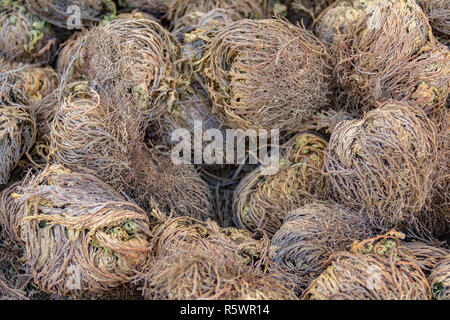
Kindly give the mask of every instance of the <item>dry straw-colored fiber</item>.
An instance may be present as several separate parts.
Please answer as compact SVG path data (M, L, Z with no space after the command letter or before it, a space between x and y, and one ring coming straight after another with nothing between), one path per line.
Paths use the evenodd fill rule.
M450 300L450 255L446 255L448 256L438 264L436 265L428 279L432 288L435 299L440 300Z
M334 66L335 79L351 100L357 101L364 110L374 106L376 101L385 101L391 99L407 101L420 105L427 113L444 105L450 91L450 53L446 47L438 43L431 32L431 28L425 15L419 5L413 0L398 1L390 0L373 0L369 1L355 0L338 2L326 10L320 18L315 27L316 33L321 40L328 43Z
M314 279L320 275L325 269L324 265L329 256L337 252L349 249L355 240L362 240L373 234L366 218L357 213L352 211L343 206L329 202L316 201L291 212L287 215L281 228L272 238L269 256L272 262L272 268L276 270L280 269L286 274L288 279L297 286L297 290L301 291L308 287Z
M262 166L256 169L245 176L234 191L233 210L237 223L242 227L253 232L257 231L266 233L270 236L276 233L281 226L286 215L289 211L294 210L306 202L314 200L327 198L330 187L328 180L322 173L324 151L328 144L326 140L313 133L299 133L288 141L284 147L284 155L280 160L279 171L273 175L265 175Z
M27 5L39 18L44 20L61 28L70 29L74 27L79 28L83 26L89 26L102 21L104 19L110 19L116 15L116 4L111 0L26 0ZM71 24L77 24L76 16L79 12L80 16L80 20L81 26Z
M431 300L431 290L425 275L408 249L403 246L399 237L404 236L395 232L358 242L357 242L349 252L341 252L332 256L327 268L310 286L302 295L302 299L321 300Z

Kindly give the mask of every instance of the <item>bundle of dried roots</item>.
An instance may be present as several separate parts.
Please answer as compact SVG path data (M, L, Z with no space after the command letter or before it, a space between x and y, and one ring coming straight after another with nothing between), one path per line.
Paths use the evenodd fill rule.
M448 256L450 255L450 250L442 247L438 246L438 244L421 242L421 241L405 242L404 245L405 247L410 250L416 261L427 276L435 269L437 264L438 264Z
M444 105L449 93L450 65L450 53L447 48L439 44L433 36L427 19L422 10L414 0L397 1L373 0L369 1L357 0L345 0L336 3L324 12L316 26L316 33L321 40L328 42L335 67L334 71L335 77L341 89L347 92L350 99L356 101L365 109L369 106L373 106L375 101L384 101L391 99L409 101L419 105L427 112Z
M61 45L61 49L58 57L57 64L57 68L59 75L69 80L74 80L81 79L85 74L85 49L84 49L86 38L87 31L83 30L75 33Z
M270 18L272 8L271 1L265 0L214 0L210 1L196 0L169 0L168 3L167 18L173 23L177 23L179 19L194 12L201 12L205 13L214 9L223 9L235 11L241 18L256 19Z
M132 8L136 8L142 10L149 11L156 14L162 13L167 11L168 6L168 2L172 0L120 0L118 5L122 5L124 7Z
M325 49L314 36L302 28L280 19L268 19L264 20L242 20L231 24L221 30L210 45L202 67L215 108L225 123L234 128L251 129L267 129L278 128L283 131L295 130L303 122L327 103L329 66L327 66Z
M126 201L106 184L93 176L73 172L58 165L52 165L37 175L26 178L15 197L18 202L18 212L11 211L7 214L18 215L21 219L9 219L18 225L12 226L20 233L21 239L25 244L27 260L33 275L34 281L42 290L64 296L86 297L90 295L100 295L129 282L148 262L150 249L149 244L151 239L150 224L145 212L135 205Z
M349 210L342 206L329 202L314 202L288 213L281 228L272 238L269 256L272 263L271 267L275 270L281 269L287 276L290 281L295 284L298 290L304 290L317 277L325 270L324 264L331 254L349 249L355 240L362 240L372 235L372 230L363 216Z
M336 197L339 201L357 209L363 209L377 226L383 229L395 227L411 227L419 223L419 213L423 209L430 194L437 162L437 154L436 129L434 125L427 117L422 109L398 102L388 102L365 114L361 120L344 121L337 126L332 135L327 149L325 153L324 170L333 185Z
M450 2L445 0L418 0L419 3L427 16L432 27L447 45L450 44Z
M295 10L306 13L307 14L312 18L314 19L318 17L322 11L335 2L337 1L335 0L295 0L291 3L291 7Z
M297 300L296 296L290 284L282 280L275 275L265 274L254 268L240 264L232 257L222 255L207 251L197 250L193 252L180 249L171 255L155 259L151 269L144 275L143 288L143 294L146 299L160 299L165 300L169 299L182 300L205 299L212 300Z
M98 94L83 81L73 87L73 91L69 97L63 100L52 123L51 136L51 156L53 160L73 170L93 173L109 184L118 192L123 192L133 199L142 207L147 210L151 209L153 200L157 203L160 209L168 214L192 216L203 220L210 217L209 191L207 185L202 181L200 176L192 165L174 165L169 157L148 150L144 142L144 135L145 131L142 127L141 115L129 101L113 101L114 104L101 100Z
M197 11L187 14L179 19L175 25L172 32L173 36L182 44L182 52L183 58L188 60L195 70L204 56L210 44L221 29L231 23L242 19L242 17L233 10L215 9L205 13Z
M359 242L354 245L350 252L340 252L333 256L327 268L310 286L302 295L302 299L321 300L328 300L332 299L343 300L427 300L431 299L431 291L426 277L410 253L403 245L395 233L387 234Z
M14 63L10 63L0 57L0 81L1 85L0 92L0 100L4 102L19 103L30 105L39 103L42 99L51 93L59 83L59 78L55 71L50 67L37 67L34 65L23 65Z
M116 13L116 6L113 0L26 0L27 5L30 9L32 11L42 19L61 28L72 30L73 29L79 29L84 26L90 26L97 22L104 20L108 20L114 17Z
M176 41L171 34L156 22L143 18L133 18L131 19L117 19L105 25L91 29L86 36L86 45L84 49L84 64L87 77L102 97L115 97L119 99L126 97L146 117L148 122L158 120L163 113L170 109L177 97L177 90L189 83L185 76L183 65L179 62L181 55L181 51Z
M446 259L442 260L440 263L436 265L428 279L429 279L430 285L433 291L434 298L438 300L450 300L450 255L447 255Z
M266 175L264 168L260 167L253 171L243 178L234 192L233 207L233 212L236 218L236 223L246 229L252 231L266 232L270 237L279 230L287 213L312 200L327 198L330 186L328 180L322 173L324 152L328 144L324 139L313 133L299 133L286 143L284 155L279 164L279 171L273 175Z
M260 260L264 260L264 242L253 239L247 231L234 228L222 228L216 223L212 221L203 222L187 217L179 217L162 220L162 223L153 230L154 235L152 246L152 255L156 257L170 256L180 250L205 251L219 255L229 256L233 256L236 261L240 261L243 264L257 264Z
M19 104L5 104L0 102L0 186L7 184L12 170L18 163L20 159L34 144L36 137L36 125L35 110L31 107Z
M2 56L12 61L31 63L39 63L48 64L53 58L58 48L55 33L49 24L41 20L36 16L29 13L25 7L18 3L13 5L5 7L0 4L0 52Z

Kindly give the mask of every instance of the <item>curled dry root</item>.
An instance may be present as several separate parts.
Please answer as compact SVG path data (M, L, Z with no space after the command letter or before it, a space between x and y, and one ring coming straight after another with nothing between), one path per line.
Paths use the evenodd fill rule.
M206 251L195 250L194 253L179 248L173 255L157 258L149 272L145 275L143 283L143 294L145 298L153 300L157 299L194 300L200 299L217 300L296 300L297 298L289 283L283 281L275 275L265 274L249 266L245 266L236 262L232 257L225 257Z
M414 256L417 262L426 275L429 275L440 262L450 255L450 250L437 246L434 244L429 244L419 241L410 242L404 243L405 247L409 249Z
M241 20L227 26L218 33L210 46L202 68L207 80L208 88L216 110L227 125L233 128L251 129L268 129L277 128L288 131L298 128L301 123L328 103L328 68L325 49L315 37L303 28L295 26L284 20L269 19L265 20Z
M433 28L438 34L442 36L443 40L448 44L450 44L450 3L445 0L418 0L419 5L420 4L428 18L430 23Z
M25 7L18 4L12 5L9 7L3 7L0 3L0 52L3 57L12 61L31 63L41 63L46 64L50 63L54 56L58 47L54 31L49 24L41 20L36 16L29 13Z
M61 76L63 75L69 80L75 80L80 79L86 74L85 67L85 44L87 31L83 30L83 31L76 32L67 40L61 45L61 49L59 55L58 54L57 67L58 72Z
M22 65L14 63L9 63L0 57L0 81L1 85L0 92L0 100L4 102L15 103L20 103L28 105L33 105L38 103L45 97L51 93L58 86L59 80L58 76L54 70L50 67L37 67L33 65Z
M233 211L238 224L247 230L264 232L271 236L279 230L287 213L299 207L306 201L327 198L330 186L327 178L321 173L324 153L328 143L322 138L313 133L301 133L292 138L285 146L285 155L280 162L280 170L274 175L270 176L264 175L263 168L258 168L243 178L234 192Z
M20 203L18 212L9 212L22 218L14 220L19 224L13 227L20 229L21 240L25 243L27 259L33 274L35 283L45 291L65 296L85 297L87 295L100 295L129 282L148 262L151 236L149 222L145 212L135 205L125 201L107 185L93 176L71 172L58 165L52 165L37 175L26 179L27 181L19 190L19 194L14 195Z
M61 28L70 29L93 25L94 23L102 21L102 19L107 21L115 16L116 12L116 4L111 0L26 0L27 5L30 9L32 11L42 19ZM74 20L73 16L78 13L80 14L80 26L76 25L78 21Z
M153 248L152 255L158 257L168 256L173 254L179 250L188 250L193 247L196 250L202 250L221 255L232 255L243 264L254 264L259 260L264 259L263 241L254 240L247 231L233 228L222 228L216 223L212 221L203 222L187 217L169 218L154 229Z
M264 0L213 0L209 1L197 0L170 0L168 4L167 18L174 23L176 23L184 17L194 12L201 12L205 13L214 9L223 9L235 11L241 18L256 19L270 18L271 12L271 6L270 1Z
M165 12L167 9L168 2L172 0L150 0L152 1L146 0L121 0L121 1L125 6L133 8L138 8L138 9L150 11L156 13Z
M33 108L18 104L6 104L0 103L0 186L7 184L11 172L16 166L21 158L34 144L36 137L36 123L35 112Z
M314 202L289 213L279 231L273 236L269 255L272 262L273 269L280 269L288 275L288 279L297 286L298 290L304 290L317 277L325 270L324 263L332 254L349 249L355 240L362 240L373 234L365 218L356 212L350 211L344 207L336 204L324 202Z
M106 25L91 29L86 36L86 46L84 50L84 60L85 70L89 80L96 88L103 98L121 99L125 97L146 117L149 122L157 120L170 109L177 98L177 90L190 82L184 76L183 66L180 62L181 51L176 41L171 34L156 22L143 18L133 18L131 19L117 19Z
M329 5L333 4L337 0L294 0L291 5L293 9L306 13L311 17L314 19L318 17L322 11L326 9Z
M333 299L344 300L431 300L431 292L430 287L424 274L409 251L403 245L400 241L397 234L388 234L365 240L361 242L357 242L349 252L341 252L334 255L331 259L327 268L310 286L302 295L302 299L319 300L328 300Z
M383 229L401 226L412 226L417 223L419 212L425 207L433 183L432 178L436 169L437 155L436 128L420 108L397 102L388 102L364 115L363 120L344 121L337 126L332 135L324 158L324 171L328 175L338 200L349 206L365 210L375 224Z
M448 256L438 264L436 265L428 279L431 287L433 291L434 298L438 300L450 300L450 255L446 255Z
M329 43L332 58L335 66L334 73L337 81L341 88L348 93L349 99L357 101L365 109L369 106L374 106L376 101L385 101L391 99L409 101L421 106L427 113L444 105L449 93L450 65L450 53L447 48L437 43L433 36L427 19L422 10L414 0L397 1L391 0L352 1L340 1L325 11L316 25L316 33L321 40Z
M263 258L263 242L252 239L248 232L232 228L221 228L215 222L209 221L205 223L186 217L180 217L173 219L169 219L154 229L153 248L152 253L155 257L150 269L141 275L137 280L143 280L143 296L148 299L296 299L291 286L285 281L274 275L263 274L257 269L259 264L254 265L256 261Z
M146 149L142 125L141 114L129 105L129 101L114 101L115 105L101 101L99 95L84 82L74 85L72 94L63 101L53 121L51 132L51 156L53 160L73 170L93 173L112 186L116 191L125 193L142 207L149 212L155 200L161 210L168 214L192 216L203 220L210 217L209 189L192 165L174 165L169 157L159 155Z
M172 32L174 36L181 44L183 58L188 60L191 65L196 69L203 58L204 57L209 46L219 31L226 26L231 23L242 19L239 14L232 10L219 9L215 9L205 13L196 11L188 14L180 18L175 25Z

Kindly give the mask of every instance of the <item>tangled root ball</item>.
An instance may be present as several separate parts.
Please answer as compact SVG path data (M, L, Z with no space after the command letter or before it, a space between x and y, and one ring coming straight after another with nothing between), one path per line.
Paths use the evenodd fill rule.
M74 80L81 79L86 72L85 69L85 48L86 35L87 31L80 31L75 33L61 45L61 49L59 55L58 54L57 67L58 73L65 76L68 80Z
M106 184L93 176L73 172L58 165L52 165L37 175L30 178L29 182L20 188L20 197L17 201L21 202L23 213L18 213L23 217L19 222L21 236L26 248L26 256L34 277L34 282L45 291L65 296L85 297L91 295L101 295L115 288L130 282L139 270L143 269L149 258L149 244L151 239L150 224L145 212L135 205L126 201Z
M426 243L421 241L405 242L404 246L411 251L414 256L416 261L421 267L421 268L427 276L433 271L437 264L438 264L448 256L450 255L450 250L436 245L438 244Z
M242 19L246 18L251 19L258 19L269 18L271 14L271 6L270 1L264 0L214 0L210 1L194 0L171 0L168 5L167 18L171 21L176 23L180 19L194 12L201 12L205 13L214 9L219 9L234 10Z
M361 120L344 121L337 126L332 135L325 153L324 170L331 182L337 199L349 206L364 210L374 223L383 229L399 226L410 226L417 222L417 217L420 211L424 208L433 183L432 178L436 169L437 155L436 128L419 107L412 107L407 104L398 102L389 102L365 114Z
M148 150L144 142L144 133L143 125L140 119L142 115L126 102L116 101L114 105L102 101L97 93L84 82L73 86L73 92L62 102L54 119L51 130L51 152L52 160L73 170L93 173L112 186L116 191L125 193L150 213L153 201L157 202L159 209L168 214L192 216L204 220L210 217L210 197L208 188L192 165L174 165L169 157L161 155L153 151Z
M68 29L70 30L75 28L78 29L84 26L90 26L103 20L107 21L116 15L116 4L111 0L26 0L26 3L30 10L42 19L61 28Z
M340 252L333 256L327 268L310 286L302 295L302 299L315 300L431 300L431 291L427 279L417 263L405 248L395 234L387 234L356 243L350 252Z
M434 298L438 300L450 300L450 255L446 255L448 256L438 264L436 265L428 279L433 292Z
M0 186L7 184L11 172L16 166L21 158L34 144L36 137L36 121L35 110L31 107L18 104L6 104L0 103Z
M276 233L281 226L286 215L290 211L296 209L307 201L327 198L330 186L328 180L321 172L323 164L324 151L328 144L324 139L315 134L309 133L300 133L293 137L285 146L284 156L281 158L279 171L273 175L265 175L262 167L251 172L242 179L234 192L233 207L236 223L249 231L255 231L264 232L271 236Z
M326 10L316 25L316 33L320 39L328 43L334 65L334 74L342 90L346 91L350 100L358 102L363 109L374 106L376 101L385 101L391 99L409 101L421 106L427 113L444 105L449 93L450 62L448 49L437 43L433 36L427 19L422 10L414 0L398 1L373 0L369 1L355 0L357 1L341 1Z
M254 240L247 231L234 228L221 228L218 224L213 221L208 221L204 222L187 217L179 217L167 219L153 230L154 236L152 244L152 255L156 257L170 256L179 250L187 250L200 251L202 250L224 256L231 256L243 264L253 264L263 258L263 245L262 241Z
M241 265L231 258L221 257L207 251L194 253L180 249L172 255L157 259L149 272L145 275L143 283L143 294L146 299L157 300L166 300L170 299L181 300L203 299L214 300L291 300L297 299L290 285L273 275L264 274L251 267Z
M431 25L438 35L442 36L443 40L448 44L450 44L450 3L445 0L418 0L418 2L421 6L428 18Z
M335 2L335 0L294 0L291 5L293 9L303 12L307 14L314 19L318 17L322 11Z
M46 64L50 63L54 56L58 47L55 34L51 26L44 21L40 20L38 16L32 15L23 5L22 7L19 3L5 7L0 4L0 51L2 56L12 61L31 63L41 63Z
M187 14L179 19L177 21L173 29L172 33L176 39L180 42L182 49L182 56L189 61L195 70L205 55L209 46L219 31L227 25L231 23L243 19L233 10L215 9L205 13L197 11Z
M218 33L210 46L202 68L215 109L228 126L239 129L267 129L278 128L282 131L294 130L306 119L328 103L328 68L325 49L315 37L303 28L295 26L284 20L278 19L267 19L265 20L241 20L227 26Z
M153 12L158 13L166 12L167 10L168 0L151 0L153 1L145 0L121 0L121 3L126 7L137 8L139 9Z
M311 282L325 270L324 264L331 254L349 249L355 240L363 240L373 233L365 217L351 211L340 205L326 202L313 202L289 213L285 218L284 222L279 231L272 238L269 256L272 262L272 266L275 270L280 269L286 274L291 282L296 284L298 290L303 290L309 286Z
M180 61L181 51L178 44L169 32L156 22L143 18L132 18L130 19L117 19L105 25L91 29L86 36L86 46L84 50L84 62L86 75L102 97L116 99L126 98L145 116L149 122L159 119L164 113L170 109L177 97L177 90L189 83L189 80L184 77L183 65Z

